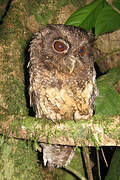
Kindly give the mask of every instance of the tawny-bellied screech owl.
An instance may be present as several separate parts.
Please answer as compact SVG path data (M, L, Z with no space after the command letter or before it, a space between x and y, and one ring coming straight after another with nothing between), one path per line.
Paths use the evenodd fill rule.
M30 103L34 110L38 119L44 117L50 119L55 122L58 121L60 122L61 119L77 121L81 119L89 119L93 115L95 98L97 94L97 90L95 81L96 75L94 67L93 57L91 45L91 36L87 32L82 29L76 27L63 25L48 25L48 26L36 34L30 45L30 60L29 64L30 82L29 94L30 96ZM51 145L40 143L43 148L43 155L44 165L48 165L50 167L60 167L64 166L68 164L72 158L74 153L74 148L69 146Z

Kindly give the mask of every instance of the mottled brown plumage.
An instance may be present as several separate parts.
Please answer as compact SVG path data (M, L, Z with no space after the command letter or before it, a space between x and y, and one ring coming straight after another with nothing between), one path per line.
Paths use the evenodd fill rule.
M94 68L93 56L92 52L91 43L91 38L87 32L81 29L75 27L62 25L50 25L45 28L36 34L30 45L30 60L29 64L30 80L30 86L29 90L30 98L30 103L36 113L36 117L40 118L45 117L55 122L61 120L61 119L77 121L81 119L89 119L93 115L94 109L94 104L95 98L97 94L97 90L95 82L96 74ZM67 147L69 152L71 148L71 154L73 154L73 148L64 146L51 145L41 144L43 148L43 157L45 166L48 163L50 167L55 167L53 166L61 167L68 164L69 160L73 156L69 154L69 158L67 159ZM45 156L48 151L49 157ZM67 161L62 163L62 159L66 160ZM63 157L63 151L66 152ZM58 156L58 148L60 152ZM52 160L54 161L52 164Z

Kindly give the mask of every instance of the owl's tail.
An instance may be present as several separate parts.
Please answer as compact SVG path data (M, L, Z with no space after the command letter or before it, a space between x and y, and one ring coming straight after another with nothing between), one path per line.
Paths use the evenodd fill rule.
M43 150L43 156L44 166L47 166L51 168L52 166L52 168L56 167L58 168L66 166L70 163L74 155L75 149L75 147L62 145L53 145L42 143L39 144L42 146Z

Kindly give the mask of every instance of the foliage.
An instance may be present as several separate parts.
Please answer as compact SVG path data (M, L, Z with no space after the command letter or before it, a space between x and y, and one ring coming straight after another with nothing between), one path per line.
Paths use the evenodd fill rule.
M103 115L119 115L120 113L120 94L117 93L114 87L114 85L119 81L120 77L120 67L116 68L115 68L109 71L106 75L102 76L101 77L97 79L97 86L99 90L99 95L96 99L96 114Z
M120 148L118 147L115 152L112 159L108 172L106 178L105 176L105 180L114 180L112 179L116 180L120 180L120 169L119 171L120 163Z
M90 29L95 28L95 35L98 35L103 34L107 32L111 32L116 30L120 28L120 14L114 9L104 0L95 0L95 1L82 8L78 9L75 13L74 12L71 16L66 22L67 25L72 25L83 28L87 30L92 30ZM114 5L119 11L120 9L120 1L118 0L114 0Z
M42 180L42 177L40 173L39 167L37 163L38 159L37 154L37 152L33 151L31 147L31 143L27 142L27 141L11 139L6 139L4 136L0 137L0 158L1 156L0 163L0 179L3 180L5 179L10 180L15 179L13 180L18 180L18 179L22 180L27 179L31 180L36 179L40 179Z

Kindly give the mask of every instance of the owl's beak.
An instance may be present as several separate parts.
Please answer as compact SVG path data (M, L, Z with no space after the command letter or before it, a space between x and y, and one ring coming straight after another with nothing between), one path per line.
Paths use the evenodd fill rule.
M74 70L76 63L76 58L73 56L70 57L70 62L71 63L67 64L67 68L69 69L70 73L71 74Z
M75 66L75 62L72 62L70 66L67 66L70 72L70 75L74 70Z

